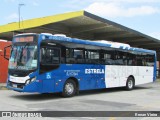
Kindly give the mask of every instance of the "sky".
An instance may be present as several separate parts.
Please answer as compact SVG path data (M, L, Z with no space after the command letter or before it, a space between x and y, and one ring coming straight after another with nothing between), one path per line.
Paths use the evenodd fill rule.
M19 18L18 11L18 4L24 4L24 6L21 6L21 20L25 20L30 19L47 16L64 13L75 11L84 10L104 18L120 24L135 30L153 37L159 39L160 41L160 0L0 0L0 26L3 25L13 22L18 22Z

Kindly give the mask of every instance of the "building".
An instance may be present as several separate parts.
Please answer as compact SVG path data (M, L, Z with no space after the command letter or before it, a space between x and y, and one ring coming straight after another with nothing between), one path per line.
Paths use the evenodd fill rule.
M6 82L8 71L8 59L7 61L4 57L4 47L6 47L10 45L11 45L11 41L1 40L0 38L0 83L2 83ZM9 57L10 53L10 48L8 48L7 51L6 55Z

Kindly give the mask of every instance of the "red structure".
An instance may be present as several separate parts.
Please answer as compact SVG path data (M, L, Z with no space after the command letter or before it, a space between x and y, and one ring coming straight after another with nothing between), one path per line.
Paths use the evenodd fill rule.
M4 40L0 40L0 83L5 83L7 79L8 69L8 59L7 61L4 57L4 47L11 45L11 42L6 41ZM6 49L6 54L8 58L10 54L10 47Z

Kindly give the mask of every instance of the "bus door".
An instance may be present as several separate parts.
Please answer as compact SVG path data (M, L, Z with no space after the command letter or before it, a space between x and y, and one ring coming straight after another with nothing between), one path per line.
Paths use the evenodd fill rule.
M43 46L41 49L41 55L40 59L41 57L40 64L40 76L43 81L43 91L46 92L53 92L55 89L55 80L57 76L61 76L61 75L58 69L60 66L60 49L56 47L48 46Z

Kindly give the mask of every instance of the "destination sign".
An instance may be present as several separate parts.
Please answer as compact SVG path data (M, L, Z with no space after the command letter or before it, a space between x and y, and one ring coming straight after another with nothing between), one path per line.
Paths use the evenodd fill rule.
M14 38L13 42L33 42L34 40L34 36L20 36L22 37L18 37Z

